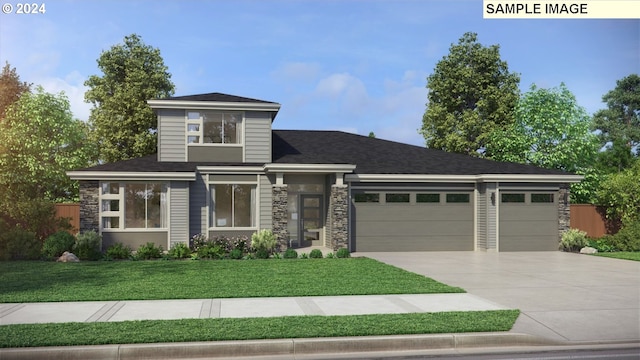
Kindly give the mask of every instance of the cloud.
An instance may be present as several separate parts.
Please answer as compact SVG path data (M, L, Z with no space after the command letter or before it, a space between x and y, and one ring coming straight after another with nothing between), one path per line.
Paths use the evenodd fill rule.
M320 72L320 66L318 63L296 62L288 62L283 64L273 71L271 72L271 76L279 80L286 81L296 81L309 82L315 80L318 76Z
M365 84L358 78L353 76L348 73L337 73L321 79L315 89L315 93L321 97L328 98L335 101L334 106L351 114L362 114L369 105L370 100Z
M84 86L85 77L83 77L78 71L73 71L63 78L50 77L35 80L34 83L42 86L48 93L57 93L64 92L69 100L72 113L74 117L84 121L88 120L90 113L91 105L84 102L84 95L88 88Z

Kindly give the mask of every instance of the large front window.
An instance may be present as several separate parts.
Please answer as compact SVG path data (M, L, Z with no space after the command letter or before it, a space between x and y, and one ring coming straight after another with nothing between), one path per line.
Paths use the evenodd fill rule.
M187 111L187 144L237 144L241 143L241 131L242 113L232 112L200 111Z
M216 184L211 186L211 202L212 206L211 223L211 227L256 227L255 215L256 209L256 185L250 184Z
M167 228L167 185L164 183L131 183L103 182L101 186L101 225L103 229L136 229Z

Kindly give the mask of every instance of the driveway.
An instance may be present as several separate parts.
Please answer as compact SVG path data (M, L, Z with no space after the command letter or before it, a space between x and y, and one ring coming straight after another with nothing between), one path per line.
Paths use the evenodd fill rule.
M366 256L434 279L447 284L464 288L467 292L504 306L521 310L521 314L512 331L540 336L559 341L584 342L640 341L640 262L560 252L528 252L506 253L468 252L388 252L372 253L358 252L354 256Z

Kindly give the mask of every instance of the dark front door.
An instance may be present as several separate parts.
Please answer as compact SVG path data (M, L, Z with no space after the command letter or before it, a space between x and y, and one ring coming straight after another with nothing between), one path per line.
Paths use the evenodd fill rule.
M299 219L299 226L300 232L301 246L322 246L322 230L323 226L322 217L322 195L301 195L300 200L300 211L301 215Z

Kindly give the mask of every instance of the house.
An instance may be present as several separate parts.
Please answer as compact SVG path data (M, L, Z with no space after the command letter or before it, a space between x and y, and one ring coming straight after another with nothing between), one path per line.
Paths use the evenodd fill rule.
M440 251L454 250L517 251L557 250L560 234L569 227L569 183L580 181L580 176L527 165L500 162L336 131L272 130L272 124L280 108L277 103L217 93L148 100L158 117L158 153L153 155L69 172L69 176L80 183L81 231L96 229L103 235L103 248L120 241L134 248L150 241L167 249L199 233L230 236L249 235L260 229L273 229L282 248L291 247L324 246L332 249L348 248L352 251Z

